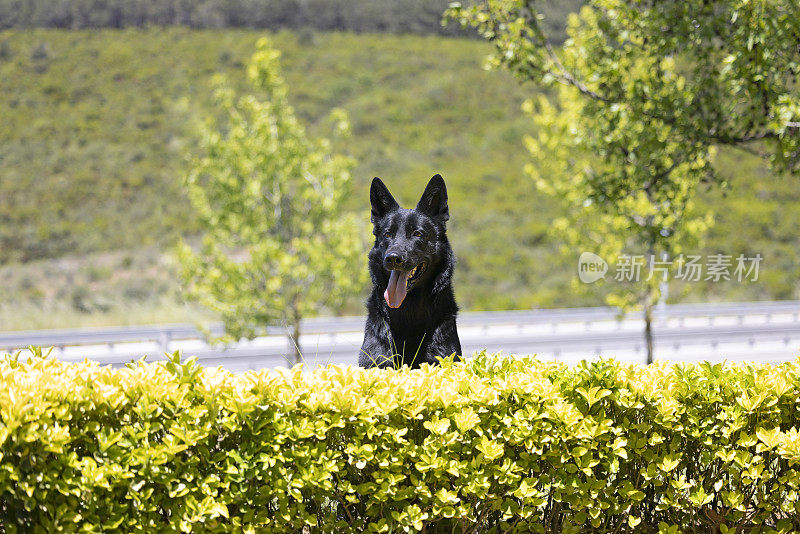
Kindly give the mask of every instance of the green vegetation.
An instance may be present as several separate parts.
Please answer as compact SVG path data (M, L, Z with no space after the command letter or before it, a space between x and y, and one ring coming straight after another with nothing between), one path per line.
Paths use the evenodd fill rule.
M168 361L114 370L91 363L69 364L35 355L0 358L0 408L4 425L0 429L0 520L6 532L273 532L491 532L660 532L779 533L800 530L800 361L780 365L686 364L641 366L602 361L570 367L557 363L480 355L468 362L413 370L385 371L332 366L304 374L301 367L236 375L221 369L203 369L175 354Z
M11 30L0 33L0 258L4 306L0 307L0 329L27 328L16 310L28 305L39 326L56 327L135 320L126 314L128 305L164 307L162 296L177 295L177 273L172 263L155 259L158 250L170 251L181 234L192 237L199 229L181 184L188 171L186 155L196 152L198 119L215 113L212 77L221 72L238 91L245 87L245 63L263 33L243 30L203 31L175 28L89 31ZM491 45L479 41L434 37L280 32L272 38L282 52L285 76L297 114L315 136L330 130L325 118L334 106L347 110L352 126L352 138L334 143L333 151L351 154L359 163L353 173L353 193L345 205L368 221L368 183L374 175L385 179L404 206L415 203L413 195L435 171L444 174L451 198L451 240L459 260L455 284L459 304L468 309L500 309L600 304L603 297L593 285L580 292L571 287L578 250L571 261L556 256L558 245L546 232L561 212L522 170L530 158L521 141L534 131L534 123L519 110L523 101L539 92L505 74L481 69ZM714 166L730 188L699 193L698 209L712 208L719 220L709 236L707 252L764 254L759 283L690 284L691 292L673 291L673 296L684 300L778 298L798 298L800 274L800 190L794 181L770 173L755 157L722 150ZM110 257L154 258L158 270L129 269L130 285L141 270L161 281L150 285L143 276L138 300L128 300L114 278L89 282L95 263L104 263ZM72 307L70 293L81 290L110 305L87 313ZM68 272L53 278L25 274L59 271L56 257L70 265ZM184 314L182 304L164 308L163 321ZM354 296L342 311L362 313L361 296ZM57 311L49 325L47 315Z
M369 279L364 269L353 270L367 252L364 229L356 215L342 210L343 199L350 194L352 159L332 153L329 139L310 139L303 124L297 120L280 67L280 53L263 37L246 68L251 88L266 95L263 100L250 94L237 95L221 81L215 92L218 109L226 112L223 121L210 121L203 129L200 151L185 182L189 200L200 221L203 233L202 245L198 251L183 241L179 251L181 274L188 296L221 315L230 341L262 335L268 326L286 324L296 363L301 363L300 321L310 314L339 309L346 298L362 289ZM339 135L346 135L350 127L341 110L333 110L330 117Z
M0 29L41 27L75 29L115 28L159 26L186 26L194 28L256 28L274 30L291 29L308 31L348 31L358 33L370 32L404 34L475 35L453 24L442 25L442 15L450 0L180 0L138 0L134 2L123 0L0 0ZM548 15L544 23L557 42L564 39L563 23L568 13L575 11L584 0L546 0L541 2L541 9Z
M559 199L569 214L554 225L573 248L598 252L605 258L639 254L652 266L657 261L679 258L659 276L630 280L607 298L624 309L642 305L644 309L648 364L653 360L652 315L664 279L684 266L683 255L697 249L714 217L696 209L695 199L700 182L717 183L713 159L721 146L758 153L777 171L800 175L800 101L795 82L800 70L800 9L796 2L775 0L768 5L744 3L737 0L691 0L659 7L618 0L590 1L568 20L568 40L558 52L550 46L535 5L522 0L496 0L464 8L458 3L448 13L467 26L475 26L495 47L494 64L545 87L557 89L556 105L541 95L537 107L530 101L525 104L539 128L538 135L527 139L532 156L531 174L541 189Z
M86 256L68 256L53 260L39 260L20 265L14 264L0 267L0 285L3 289L0 305L0 325L6 330L26 330L79 327L191 322L197 320L205 322L215 318L202 308L182 303L175 258L154 247L146 247L130 251L116 251L90 254Z
M442 28L441 14L447 7L447 0L180 0L138 0L134 2L121 0L0 0L0 28L47 27L73 29L114 28L181 25L196 28L224 28L237 27L271 29L309 29L333 31L413 33L463 33L454 28Z

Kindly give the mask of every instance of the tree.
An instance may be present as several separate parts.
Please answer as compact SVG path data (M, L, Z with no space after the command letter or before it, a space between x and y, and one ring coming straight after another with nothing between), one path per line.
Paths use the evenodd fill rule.
M658 300L664 275L669 276L679 264L663 264L663 258L674 258L699 246L703 235L712 222L711 214L698 211L693 200L694 191L706 172L698 160L680 162L671 172L663 172L675 160L678 147L670 144L659 149L659 143L647 137L648 131L640 124L617 131L633 154L646 154L653 166L660 170L655 179L644 181L635 173L648 171L631 166L614 152L607 154L580 115L583 99L571 100L561 88L558 93L562 107L556 108L543 97L535 107L531 102L526 106L538 127L538 135L525 140L533 160L526 168L540 190L558 199L563 206L565 215L553 222L552 231L563 243L565 253L576 257L576 251L590 251L607 260L619 258L617 271L607 276L614 279L613 288L606 296L607 302L625 311L641 305L645 320L645 342L649 364L653 357L652 319L654 306ZM642 188L625 194L619 191L610 199L608 186L597 184L596 180L613 175L617 168L629 169L627 178L642 183ZM653 267L667 266L663 274ZM592 153L604 155L602 159L590 157Z
M556 89L554 105L544 98L526 104L539 126L537 135L526 141L534 159L529 169L540 188L562 199L569 215L553 224L569 245L594 245L606 258L618 256L626 250L637 250L651 262L674 257L686 248L697 244L712 221L710 214L697 213L692 201L700 183L720 184L712 163L718 147L729 146L761 155L778 171L800 172L800 102L795 82L800 66L800 6L793 0L750 1L740 0L689 0L682 2L627 0L592 0L568 20L568 39L560 50L553 49L543 29L540 9L534 0L485 0L465 8L455 3L448 15L476 28L494 44L493 66L507 68L520 78ZM642 278L632 292L629 286L609 296L609 302L626 307L635 302L644 307L648 362L652 361L652 311L659 294L658 277Z
M194 159L186 185L191 204L197 212L204 232L201 248L197 253L184 241L178 251L187 295L222 315L227 335L234 339L254 337L276 322L285 325L295 350L295 362L302 356L299 343L301 318L324 309L335 309L345 296L366 284L364 232L352 214L342 212L341 201L349 191L351 159L331 154L328 139L309 139L288 101L287 89L279 69L279 52L262 38L246 70L252 87L266 96L263 100L254 94L238 97L221 83L216 96L225 119L219 122L209 120L203 128L202 153ZM342 112L331 113L338 131L345 132L348 126Z

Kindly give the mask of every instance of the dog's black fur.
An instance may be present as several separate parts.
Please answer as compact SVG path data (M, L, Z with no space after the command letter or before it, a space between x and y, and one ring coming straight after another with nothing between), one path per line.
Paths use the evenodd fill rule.
M366 303L368 314L363 345L359 357L361 367L397 367L406 364L413 368L425 363L437 364L436 358L462 354L456 326L457 307L452 287L455 258L446 235L446 222L449 218L446 186L441 176L437 174L430 180L416 208L402 210L380 178L374 178L370 189L371 213L375 243L369 254L369 269L374 287ZM399 282L388 288L391 276L407 284L407 293L403 299L399 289L390 293L391 289L400 287ZM419 269L405 281L406 274L415 268Z

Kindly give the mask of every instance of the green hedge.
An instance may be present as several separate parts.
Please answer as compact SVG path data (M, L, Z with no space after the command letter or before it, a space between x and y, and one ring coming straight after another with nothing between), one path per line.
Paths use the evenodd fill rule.
M330 367L305 374L300 367L235 375L220 369L204 369L173 354L171 361L112 369L89 363L67 364L37 354L0 358L0 532L415 532L757 532L800 532L800 403L800 360L782 365L628 365L608 360L568 367L563 364L479 354L467 362L417 370L383 371Z

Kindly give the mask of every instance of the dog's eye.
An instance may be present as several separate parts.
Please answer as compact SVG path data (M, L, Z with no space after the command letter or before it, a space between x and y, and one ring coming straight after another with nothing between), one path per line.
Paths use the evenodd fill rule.
M421 231L417 230L418 231L414 231L413 234L414 237L419 237L419 238L423 237L423 233Z
M390 238L391 236L391 232L387 231L385 232L384 232L383 236L386 238Z

